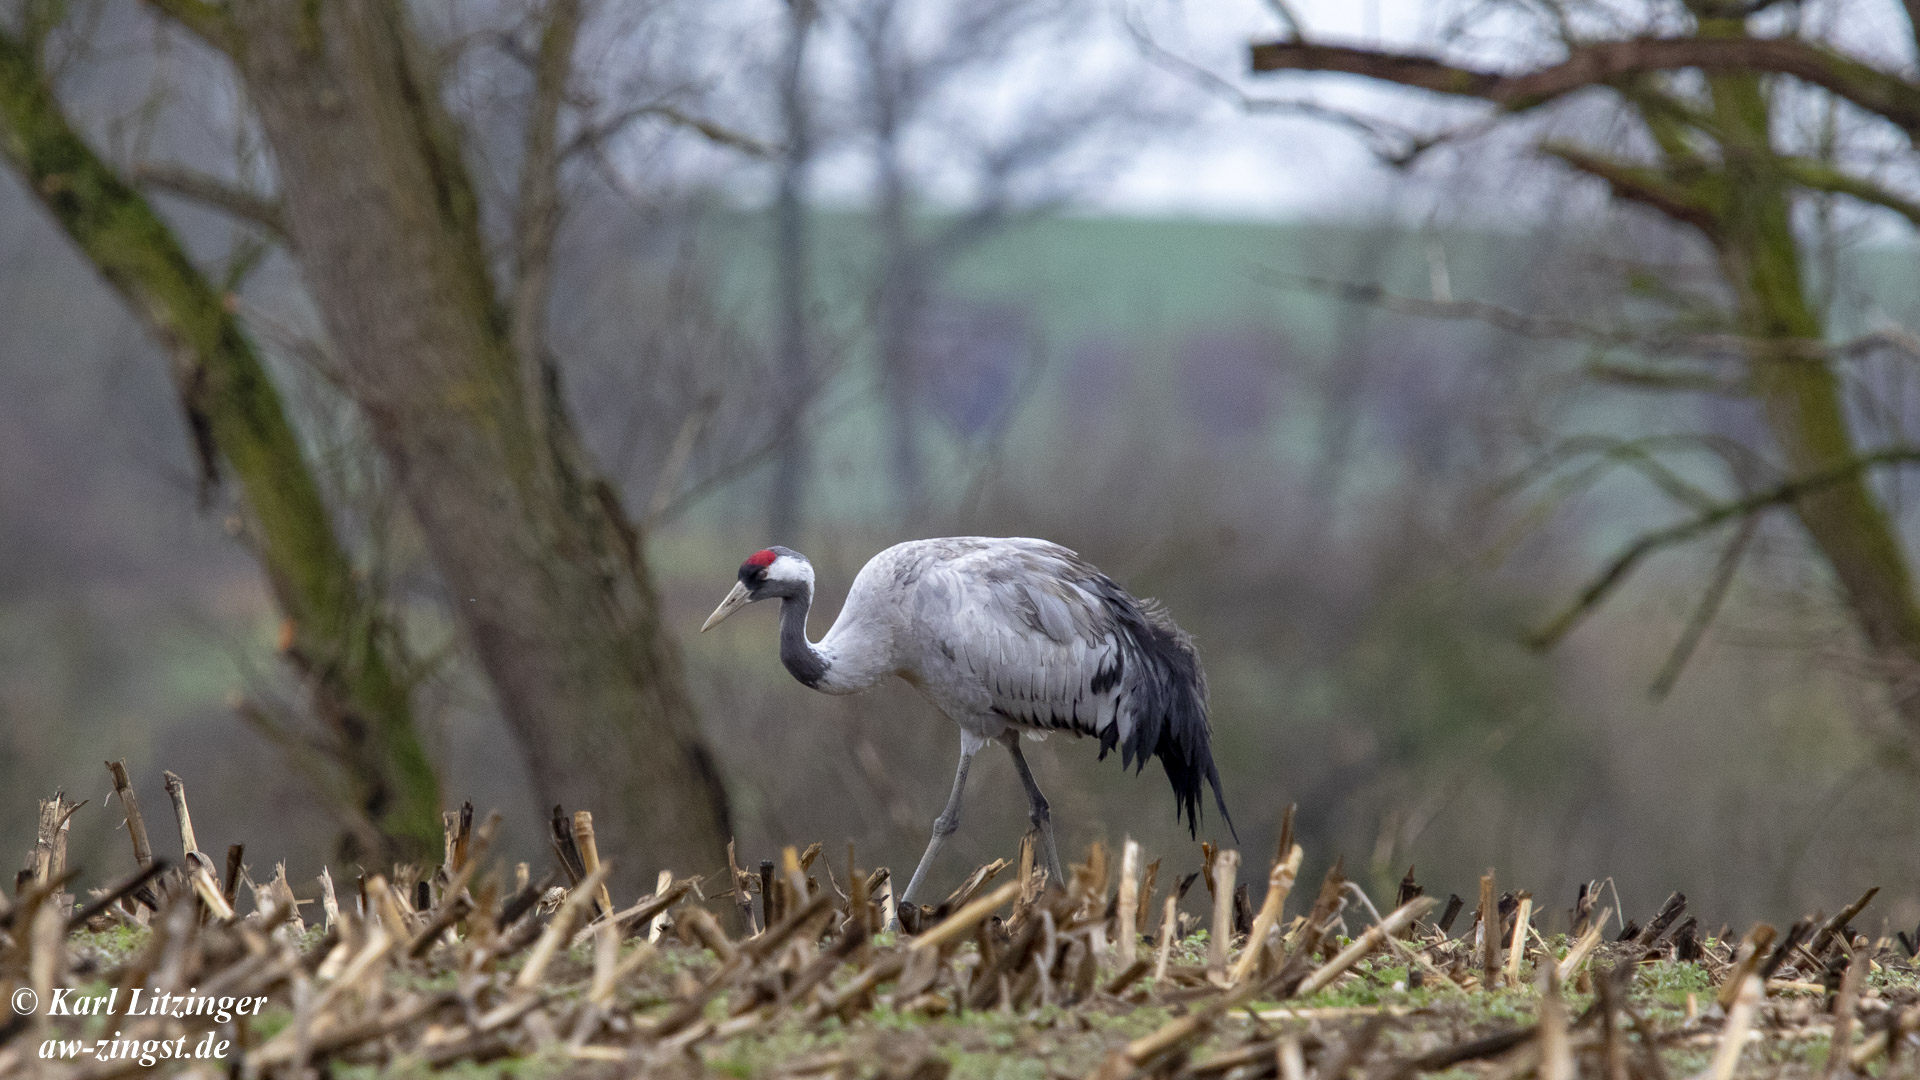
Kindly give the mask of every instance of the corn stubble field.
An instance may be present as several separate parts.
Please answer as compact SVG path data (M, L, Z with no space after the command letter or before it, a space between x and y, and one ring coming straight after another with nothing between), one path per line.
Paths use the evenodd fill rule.
M0 1076L107 1077L153 1071L288 1077L452 1074L495 1077L610 1076L1024 1077L1389 1080L1442 1075L1669 1080L1915 1073L1920 980L1907 934L1873 940L1853 930L1874 892L1832 916L1708 933L1677 893L1642 925L1617 915L1595 886L1572 899L1570 934L1542 936L1533 896L1501 891L1490 871L1475 901L1426 897L1410 871L1391 910L1379 908L1335 867L1288 912L1303 854L1284 822L1278 858L1243 883L1239 854L1202 845L1197 870L1176 881L1129 842L1116 854L1096 845L1060 884L1035 867L1030 837L1017 858L982 866L939 905L895 909L889 873L830 858L819 845L705 879L662 876L654 893L616 905L586 812L553 814L554 869L545 875L488 861L497 815L476 824L470 807L447 815L445 863L338 881L324 874L300 898L281 868L259 884L235 843L220 868L197 847L183 783L166 774L182 857L156 857L124 768L110 762L138 870L113 886L71 896L64 837L73 805L58 795L40 804L39 839L10 897L0 892L0 992L87 995L265 998L260 1015L47 1015L0 1015ZM209 1033L231 1047L221 1060L174 1060L156 1047L200 1045Z

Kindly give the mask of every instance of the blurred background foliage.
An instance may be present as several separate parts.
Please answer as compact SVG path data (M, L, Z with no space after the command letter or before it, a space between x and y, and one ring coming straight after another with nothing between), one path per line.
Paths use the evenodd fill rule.
M1398 296L1471 297L1509 309L1602 316L1652 304L1621 265L1665 263L1662 290L1689 288L1686 244L1500 148L1440 152L1405 176L1368 174L1287 218L1115 204L1104 191L1155 146L1180 147L1214 92L1150 62L1178 12L1005 3L972 38L928 15L889 69L861 46L882 16L916 21L939 4L823 6L808 77L815 158L805 210L803 371L784 353L779 213L770 196L790 138L778 106L785 6L658 4L605 13L582 79L596 92L753 134L757 152L672 121L588 132L557 247L550 331L583 441L646 531L655 574L748 859L787 843L854 841L865 860L905 865L944 795L956 747L952 727L903 685L844 700L807 693L778 666L771 618L756 610L701 638L692 633L746 554L777 540L807 552L822 577L817 637L863 561L897 539L946 534L1039 535L1077 549L1134 591L1162 599L1196 639L1211 681L1216 752L1245 849L1266 851L1283 807L1295 801L1311 861L1338 857L1379 896L1413 863L1431 891L1464 893L1488 865L1556 909L1581 881L1610 875L1635 913L1677 889L1728 922L1841 904L1868 883L1887 885L1898 924L1920 920L1920 868L1909 852L1920 792L1823 566L1785 522L1765 521L1702 644L1663 697L1649 692L1715 570L1713 548L1664 553L1555 650L1525 642L1615 547L1673 514L1643 477L1542 466L1570 436L1614 441L1686 431L1754 439L1751 409L1736 401L1636 393L1583 377L1610 350L1357 303L1313 282L1371 282ZM10 174L0 184L0 784L0 851L30 845L32 799L58 786L94 803L74 821L75 862L115 866L124 856L101 759L126 757L144 794L167 767L189 779L200 834L315 872L338 831L324 803L233 710L240 697L297 715L301 696L274 658L277 615L221 509L200 509L189 440L157 349ZM414 703L447 797L504 810L513 855L544 862L543 813L416 534L338 388L295 269L269 253L236 292L358 556L403 613L418 671ZM114 161L196 160L238 182L271 176L228 81L189 62L178 36L129 3L72 4L58 86L100 151ZM1135 779L1057 736L1030 752L1068 850L1132 835L1181 874L1198 865L1157 775ZM1810 206L1804 220L1835 334L1920 323L1920 260L1907 233ZM480 177L513 175L510 125L527 92L510 50L472 47L447 80ZM1012 769L989 754L937 885L1014 847L1026 821ZM1887 351L1848 370L1849 406L1896 435L1920 419L1920 359ZM416 3L422 32L444 49L517 29L518 7ZM246 257L244 234L197 203L160 193L157 202L206 266ZM1079 27L1100 23L1105 44L1070 80L1036 79ZM921 73L888 134L882 89L911 59ZM1911 545L1916 511L1893 473L1879 488ZM1228 109L1247 142L1308 136ZM1226 54L1270 27L1255 9ZM1606 115L1576 108L1568 124L1603 131ZM804 494L782 510L779 487L798 475Z

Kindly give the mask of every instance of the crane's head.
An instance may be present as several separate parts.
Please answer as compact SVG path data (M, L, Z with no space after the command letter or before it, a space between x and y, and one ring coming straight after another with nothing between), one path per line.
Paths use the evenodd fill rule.
M810 599L814 582L813 570L806 557L789 548L776 546L754 553L740 567L737 581L725 598L707 619L701 628L702 632L713 627L735 611L755 601L773 598Z

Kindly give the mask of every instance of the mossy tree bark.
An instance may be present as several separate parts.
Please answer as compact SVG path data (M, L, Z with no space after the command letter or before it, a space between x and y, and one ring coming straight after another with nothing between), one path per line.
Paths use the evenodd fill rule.
M1838 378L1829 361L1811 358L1806 345L1824 340L1827 328L1805 288L1803 247L1792 225L1793 186L1786 165L1776 153L1773 106L1760 74L1721 73L1708 78L1721 154L1717 168L1699 169L1696 161L1670 163L1709 214L1700 227L1719 255L1722 276L1735 291L1740 329L1749 342L1749 384L1764 410L1769 430L1791 472L1817 476L1844 467L1861 454L1844 409ZM1908 559L1888 514L1863 472L1855 472L1797 498L1791 509L1830 568L1906 726L1920 738L1920 618ZM1743 24L1728 21L1706 24L1705 32L1730 37L1745 36Z
M552 233L553 130L581 12L576 2L558 0L547 7L516 223L513 283L498 289L487 264L477 202L454 121L441 104L439 81L398 0L258 0L218 7L190 0L165 0L159 5L231 59L275 158L287 226L303 275L341 360L341 374L390 466L544 800L593 810L602 844L617 848L619 877L630 886L650 884L653 867L700 873L723 863L729 830L723 787L696 722L676 647L666 631L641 540L577 441L539 331Z
M0 156L165 348L205 477L229 471L244 507L247 536L286 624L283 652L309 687L313 709L327 730L333 792L348 813L349 832L362 858L421 860L441 846L438 783L415 727L407 687L398 673L397 642L378 602L358 582L275 386L221 294L192 264L176 236L142 196L96 155L67 119L31 48L21 40L0 31Z

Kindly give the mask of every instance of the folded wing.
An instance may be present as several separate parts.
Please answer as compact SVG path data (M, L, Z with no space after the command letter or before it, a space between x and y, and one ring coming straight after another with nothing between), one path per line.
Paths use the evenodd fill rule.
M915 590L926 617L916 621L932 635L941 654L984 691L990 710L1019 727L1099 737L1103 755L1118 747L1124 767L1143 768L1148 755L1159 757L1175 792L1178 812L1196 829L1202 781L1211 786L1221 812L1231 828L1211 751L1204 675L1189 639L1156 604L1139 601L1070 550L1043 540L991 540L925 567Z

